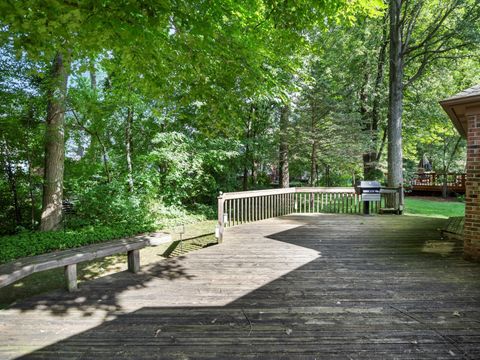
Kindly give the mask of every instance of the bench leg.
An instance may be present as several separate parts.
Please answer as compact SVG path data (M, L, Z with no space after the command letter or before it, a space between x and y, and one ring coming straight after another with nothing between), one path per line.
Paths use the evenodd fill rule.
M135 273L139 272L140 268L140 259L139 250L130 250L132 251L128 251L128 270L133 273Z
M78 290L77 281L77 266L76 264L72 264L70 265L66 265L64 269L66 279L66 283L67 289L69 292L73 292Z

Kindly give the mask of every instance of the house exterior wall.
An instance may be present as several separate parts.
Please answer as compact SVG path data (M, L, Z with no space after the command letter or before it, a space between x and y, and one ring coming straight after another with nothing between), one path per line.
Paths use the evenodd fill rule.
M464 256L468 259L480 261L480 107L469 108L466 115L468 127L467 140L467 170L466 193L466 207L464 233Z

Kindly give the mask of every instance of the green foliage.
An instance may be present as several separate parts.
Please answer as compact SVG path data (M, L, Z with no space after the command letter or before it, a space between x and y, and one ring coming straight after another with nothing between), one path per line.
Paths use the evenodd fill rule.
M77 228L81 226L119 224L134 224L151 225L154 220L149 212L148 206L146 206L148 199L137 194L131 194L125 191L125 185L117 182L100 184L86 181L73 186L69 193L74 205L74 214L67 217L68 226Z
M59 52L68 60L69 81L65 120L65 148L64 195L75 203L75 214L67 217L67 228L77 231L92 226L163 226L215 217L215 201L219 192L274 187L278 171L280 134L288 137L290 176L293 185L348 186L362 175L362 157L367 149L379 151L379 163L374 177L382 178L385 170L386 146L381 145L386 123L388 68L377 80L385 31L388 27L384 1L357 0L287 1L267 0L229 1L92 1L26 0L0 3L0 111L2 115L0 122L0 234L11 234L38 227L42 198L42 188L46 95L51 83L49 67L54 55ZM408 171L413 172L419 154L428 153L437 169L462 170L465 151L463 142L454 153L456 134L436 101L479 81L479 51L466 46L453 52L426 52L436 60L423 69L428 74L405 90L404 148ZM459 29L453 44L478 37L478 25L456 9L454 16L446 21L441 35ZM419 42L432 26L431 17L441 10L441 3L425 0L420 25L412 32L412 41ZM405 71L410 78L420 66L424 49L435 49L435 42L416 49ZM279 108L288 104L291 114L286 134L282 134L279 125ZM458 1L460 8L474 10L474 0Z
M221 174L228 174L229 168L229 162L238 156L238 143L221 139L211 139L207 142L201 139L187 136L179 132L159 133L153 141L155 148L149 155L149 160L153 165L154 173L158 178L158 184L161 188L163 198L167 204L177 205L200 202L212 203L213 198L218 194L220 187L217 181Z
M82 246L119 238L127 237L154 230L152 226L147 225L119 224L114 226L94 226L87 227L77 230L73 230L49 232L22 232L16 235L0 237L0 247L2 250L0 253L0 263L7 262L17 258L37 255L49 252Z

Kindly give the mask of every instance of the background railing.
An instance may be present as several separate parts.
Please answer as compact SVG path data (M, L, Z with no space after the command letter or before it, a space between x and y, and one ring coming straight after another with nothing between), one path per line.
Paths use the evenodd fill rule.
M413 188L418 187L438 187L443 186L444 179L444 175L432 172L426 172L424 173L419 173L412 179L410 183ZM465 189L466 175L463 173L447 173L446 184L448 188L457 189Z
M353 187L302 187L300 188L290 188L224 193L218 197L218 222L216 234L218 239L222 240L224 228L294 213L318 213L363 214L365 203L361 199L361 195L357 194ZM381 201L370 202L370 213L392 212L400 214L403 210L403 188L381 188Z

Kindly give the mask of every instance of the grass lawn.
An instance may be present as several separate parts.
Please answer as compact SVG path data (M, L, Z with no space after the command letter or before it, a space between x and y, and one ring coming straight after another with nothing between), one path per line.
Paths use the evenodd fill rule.
M405 214L415 216L424 216L444 218L459 216L464 216L465 210L465 204L451 199L445 200L441 198L433 197L405 197Z

